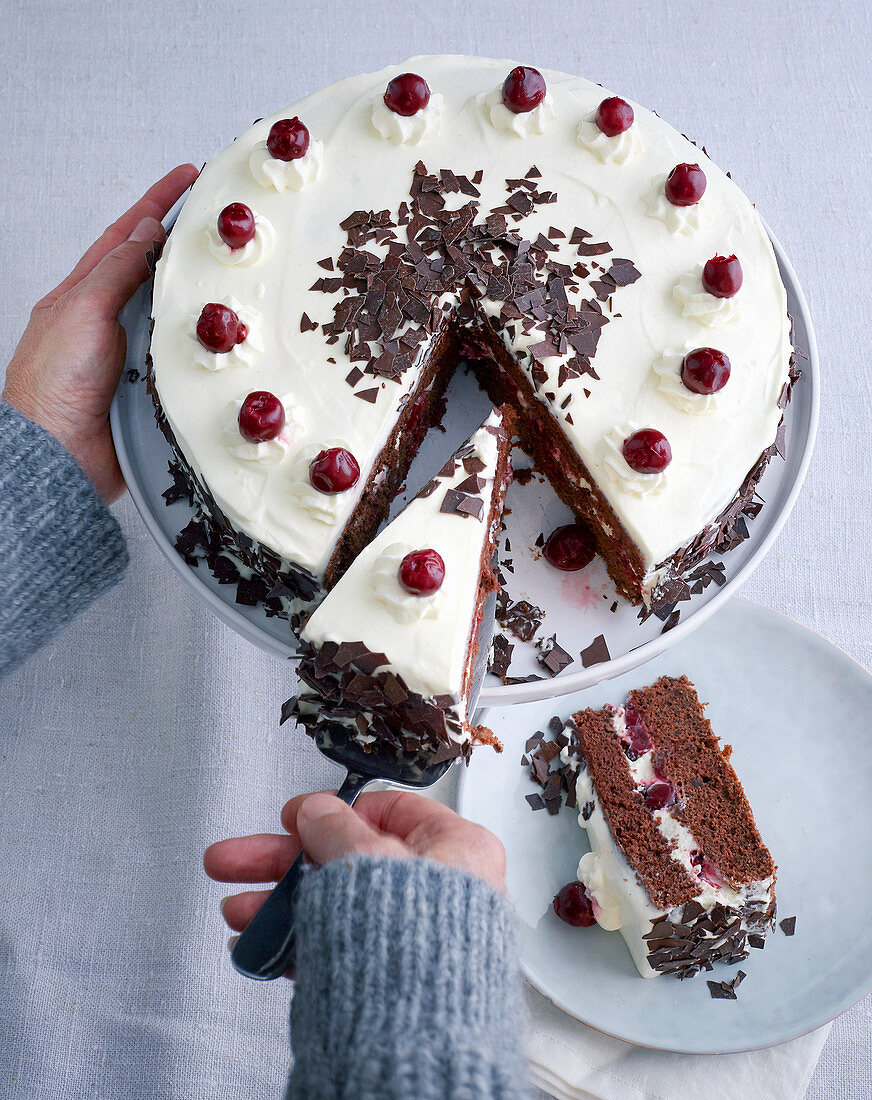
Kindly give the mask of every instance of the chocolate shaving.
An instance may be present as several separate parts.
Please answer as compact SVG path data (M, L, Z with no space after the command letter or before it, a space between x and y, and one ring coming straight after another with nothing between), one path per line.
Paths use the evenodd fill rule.
M587 668L599 663L608 662L611 658L604 636L601 634L595 638L587 648L581 651L580 656L583 667Z
M795 935L796 917L792 916L783 919L779 921L779 926L784 934L784 935L789 937Z
M448 514L456 514L464 517L468 515L480 519L483 509L483 502L481 498L460 491L454 488L448 488L439 511Z
M492 648L488 668L492 674L504 679L507 675L514 647L503 634L497 633L493 636Z
M574 660L567 651L557 643L555 634L550 639L540 640L537 644L540 651L537 657L538 662L554 677L571 664Z
M528 642L533 639L541 624L544 617L544 612L527 601L523 600L513 603L509 599L502 591L498 596L497 601L496 620L508 629L523 641Z

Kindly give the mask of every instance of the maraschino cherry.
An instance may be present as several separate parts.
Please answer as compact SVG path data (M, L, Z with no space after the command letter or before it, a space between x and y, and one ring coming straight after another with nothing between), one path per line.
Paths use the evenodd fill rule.
M243 247L255 237L255 222L253 213L247 205L239 202L234 202L225 207L218 216L217 225L219 236L231 249L235 250Z
M345 491L355 485L360 475L360 469L357 461L351 452L341 447L333 447L321 451L311 463L309 472L311 485L319 491L326 494L334 494Z
M675 206L689 206L694 205L700 201L706 189L706 176L698 164L680 163L674 167L668 176L665 185L665 194L668 201Z
M672 459L671 447L667 439L658 429L646 428L634 432L624 440L622 451L627 464L634 470L641 473L658 473L664 471Z
M568 924L578 927L582 926L589 927L596 924L592 900L582 882L576 881L562 887L553 900L552 904L554 911L559 918Z
M430 91L426 82L421 76L411 73L404 73L392 79L388 84L383 98L386 105L393 113L407 117L414 115L428 105L430 98Z
M703 269L702 282L704 289L714 296L720 298L728 298L734 296L742 286L743 276L741 265L737 257L733 254L727 257L717 255L707 261Z
M203 307L196 326L197 337L203 347L214 353L226 353L231 351L236 344L242 342L248 334L247 326L241 322L237 314L227 306L217 303L209 303Z
M634 121L634 112L630 104L618 97L609 97L600 103L595 116L595 122L601 132L610 137L615 137L629 129Z
M683 357L681 368L681 378L685 387L695 393L703 395L711 395L721 390L729 379L731 371L730 359L722 352L714 348L704 347L693 350Z
M439 589L444 581L445 573L444 561L436 550L428 548L411 552L402 559L399 571L399 579L402 586L409 593L416 596L427 596Z
M267 442L276 438L284 426L286 417L284 407L278 397L267 391L255 391L247 395L240 409L238 419L240 434L251 443Z
M595 555L595 542L588 528L578 523L573 523L556 528L548 538L543 547L543 555L548 563L557 569L568 572L583 569L592 561Z
M267 146L270 153L273 158L287 162L302 158L308 150L310 138L308 128L296 116L290 119L279 120L271 127L267 140Z
M517 114L531 112L544 100L546 92L546 85L541 73L534 68L523 66L516 66L507 76L502 86L502 102L510 112Z

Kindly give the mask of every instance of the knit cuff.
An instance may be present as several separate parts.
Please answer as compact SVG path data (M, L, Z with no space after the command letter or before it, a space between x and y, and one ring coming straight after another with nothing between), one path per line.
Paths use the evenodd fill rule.
M527 1067L522 1055L523 1015L513 917L504 899L482 880L425 859L361 858L334 862L307 875L300 892L297 923L297 980L291 1015L295 1062L287 1094L289 1098L416 1098L487 1100L527 1096Z
M0 400L0 558L3 568L3 582L0 586L0 675L4 674L51 638L59 629L119 580L129 560L121 530L80 466L53 436Z

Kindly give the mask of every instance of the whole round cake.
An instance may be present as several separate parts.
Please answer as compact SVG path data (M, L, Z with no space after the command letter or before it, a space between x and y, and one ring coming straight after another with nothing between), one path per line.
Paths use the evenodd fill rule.
M206 165L184 204L156 269L148 379L160 423L177 454L197 501L230 553L279 592L313 602L336 582L381 524L427 429L439 418L444 387L459 358L467 358L494 402L512 405L521 445L594 536L616 586L627 599L652 606L676 599L689 572L713 550L729 549L775 441L794 372L786 296L768 234L747 197L703 152L654 114L579 77L484 58L425 55L377 73L348 78L258 122Z

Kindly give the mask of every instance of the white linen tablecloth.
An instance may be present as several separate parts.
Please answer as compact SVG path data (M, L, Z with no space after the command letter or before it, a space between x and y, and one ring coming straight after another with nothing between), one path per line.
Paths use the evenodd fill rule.
M147 7L96 0L5 0L0 45L0 146L4 207L0 249L0 372L35 301L67 272L89 242L155 178L180 160L201 162L261 115L333 79L421 52L479 52L582 73L650 106L705 146L750 194L792 258L816 319L824 374L824 405L817 452L796 513L744 594L809 624L869 666L870 542L869 170L870 20L866 6L841 1L797 0L789 4L628 0L617 6L577 2L361 0L342 2L153 0ZM0 915L0 1095L13 1100L277 1097L287 1066L286 1016L290 986L243 982L228 967L216 888L200 872L201 850L216 837L278 827L278 808L289 795L331 783L335 773L292 728L277 728L278 707L291 689L290 668L256 651L213 618L165 564L128 500L117 508L133 557L126 581L0 687L0 741L4 794L0 807L4 887ZM869 1100L872 998L837 1019L809 1089L811 1100ZM672 1096L654 1055L632 1097ZM548 1042L558 1041L565 1024L535 1010ZM737 1085L733 1095L751 1096L724 1061L711 1072ZM780 1096L800 1096L803 1082L784 1072ZM590 1096L612 1095L582 1075ZM685 1084L700 1066L688 1059Z

